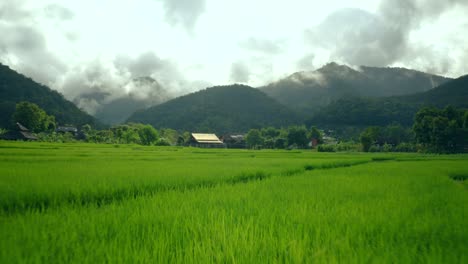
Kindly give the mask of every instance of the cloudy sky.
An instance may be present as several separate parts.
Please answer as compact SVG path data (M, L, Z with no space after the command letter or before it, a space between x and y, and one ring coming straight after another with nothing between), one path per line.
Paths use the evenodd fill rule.
M59 0L0 0L0 62L62 92L70 99L84 92L99 88L118 94L128 92L127 80L142 76L152 76L167 89L177 93L196 90L211 85L237 82L260 86L300 70L315 70L330 61L351 65L386 66L401 66L453 77L468 74L468 0L462 0L291 0Z

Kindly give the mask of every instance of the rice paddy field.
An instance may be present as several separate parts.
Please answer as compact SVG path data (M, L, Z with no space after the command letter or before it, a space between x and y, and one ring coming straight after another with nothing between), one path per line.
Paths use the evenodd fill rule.
M127 145L65 144L12 142L0 142L0 263L468 263L468 155L376 154L352 153L319 153L311 151L245 150L150 147Z

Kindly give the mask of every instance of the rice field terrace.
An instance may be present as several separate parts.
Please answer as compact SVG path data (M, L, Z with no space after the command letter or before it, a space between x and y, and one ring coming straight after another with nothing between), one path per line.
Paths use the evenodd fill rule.
M61 144L0 141L0 263L312 263L468 263L468 155L376 154L352 153L322 153L303 151L205 149L170 147L145 147L133 145Z

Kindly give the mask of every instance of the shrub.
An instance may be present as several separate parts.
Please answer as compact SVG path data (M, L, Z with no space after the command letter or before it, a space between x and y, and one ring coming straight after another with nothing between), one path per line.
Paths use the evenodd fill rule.
M395 147L395 151L398 152L417 152L417 148L416 145L409 143L401 143Z
M336 151L334 146L332 145L320 145L317 147L317 151L320 152L334 152Z

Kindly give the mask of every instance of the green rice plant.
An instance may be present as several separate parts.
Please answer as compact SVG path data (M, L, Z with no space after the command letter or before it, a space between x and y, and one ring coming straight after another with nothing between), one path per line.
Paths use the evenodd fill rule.
M468 192L464 181L454 180L454 175L466 175L468 155L449 155L391 154L396 159L381 159L384 155L355 153L351 154L306 152L290 153L285 151L207 150L187 148L165 148L103 145L81 144L0 143L0 203L10 209L0 212L0 263L209 263L213 262L232 263L284 262L293 263L467 263L468 227L466 223L468 208Z

